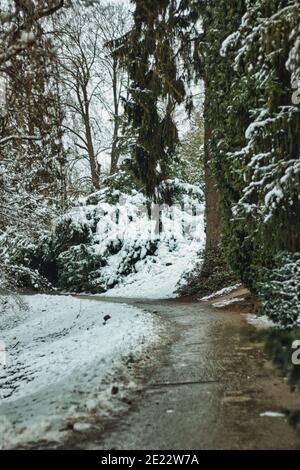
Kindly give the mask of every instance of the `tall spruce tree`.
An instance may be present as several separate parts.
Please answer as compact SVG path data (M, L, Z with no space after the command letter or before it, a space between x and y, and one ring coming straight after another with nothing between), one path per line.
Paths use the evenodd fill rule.
M232 86L234 78L230 57L222 57L220 53L223 42L240 24L241 18L246 9L244 0L212 0L204 3L201 12L201 18L203 33L199 38L198 46L203 65L202 74L205 85L205 101L204 110L205 132L205 146L204 159L206 194L206 205L207 241L200 282L203 290L208 290L220 288L225 284L234 280L234 276L223 252L221 245L221 238L224 234L224 224L228 210L226 193L222 191L219 183L226 173L226 167L223 148L220 144L224 139L231 144L236 140L243 117L236 123L227 125L228 107L230 103ZM232 190L228 185L228 192Z
M245 285L264 299L266 312L284 324L291 324L299 315L299 297L294 288L297 276L300 242L299 178L300 164L300 112L299 105L300 61L299 38L299 1L258 0L250 2L240 1L231 2L208 1L203 17L205 72L206 95L205 120L210 137L207 141L213 171L219 190L222 217L222 247L230 266ZM287 289L281 289L279 280L280 276Z
M231 276L219 248L221 225L220 209L213 162L217 149L212 146L213 137L212 130L218 127L223 118L222 98L230 86L231 76L229 69L230 60L220 57L220 50L223 40L239 25L242 12L244 8L244 2L207 1L182 1L170 0L153 2L143 1L135 1L134 26L131 32L116 45L116 53L121 55L131 78L131 98L126 105L128 118L135 135L135 142L132 153L132 166L137 177L145 183L147 194L154 195L160 182L167 174L168 166L174 155L178 139L178 133L173 117L175 107L185 101L187 110L192 109L192 101L189 91L189 85L194 81L204 80L206 89L205 110L205 155L204 159L206 195L207 242L205 261L202 271L201 283L204 291L206 287L220 287ZM199 159L202 154L199 148Z
M133 149L133 164L139 177L145 182L147 193L153 193L173 156L177 133L173 118L173 108L187 98L187 84L193 78L205 80L205 159L207 222L207 248L201 283L212 276L224 283L224 265L219 249L220 232L222 236L222 251L234 272L251 290L257 292L264 277L264 269L272 269L278 254L285 251L295 253L299 252L300 215L299 208L299 97L294 87L299 85L300 56L299 45L299 2L294 0L241 0L181 1L148 2L148 0L135 1L134 28L121 43L118 53L122 54L132 80L131 99L127 104L128 117L136 134L136 144ZM196 30L200 20L202 33Z
M231 58L232 86L228 96L225 128L220 127L218 143L225 157L219 161L219 185L226 206L224 247L229 261L244 283L263 298L266 312L285 325L294 323L299 315L299 286L295 288L299 276L300 228L300 124L299 91L300 75L299 2L294 0L255 0L247 3L247 9L238 28L223 44L222 53L225 59ZM237 130L230 138L226 138L226 128Z
M195 45L198 35L197 23L199 16L197 1L155 0L135 1L134 24L132 30L124 37L114 43L115 53L120 57L128 71L131 82L130 87L130 98L125 104L128 120L132 130L133 138L131 169L136 177L143 182L146 194L155 198L159 184L167 175L169 165L174 157L178 140L178 132L174 118L174 112L176 107L185 101L187 93L187 87L200 64ZM191 104L188 99L187 108Z

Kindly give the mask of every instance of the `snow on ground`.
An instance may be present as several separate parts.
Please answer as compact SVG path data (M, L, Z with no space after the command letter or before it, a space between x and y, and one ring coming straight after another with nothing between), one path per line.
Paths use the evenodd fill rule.
M63 428L69 420L78 421L74 429L87 429L90 425L85 422L89 411L97 408L97 414L105 414L110 412L111 390L117 368L121 367L127 355L140 353L144 347L157 339L156 325L151 315L133 307L65 296L35 295L37 296L23 296L22 300L27 304L27 309L17 306L3 310L0 316L0 339L6 345L6 366L0 365L0 448L9 448L31 441L43 439L59 440L62 434L58 431Z
M260 417L264 417L279 418L285 418L286 416L286 414L284 413L271 411L267 411L267 412L262 413L261 412Z
M250 314L246 314L246 318L249 323L259 329L263 329L272 328L276 327L276 324L265 315L260 315Z
M204 208L203 203L198 203L196 216L190 213L191 198L186 198L189 203L184 211L180 208L175 206L168 210L163 211L162 219L163 225L163 232L157 237L154 233L157 221L150 219L142 208L144 199L138 193L136 201L133 196L127 202L125 214L131 214L131 219L129 223L124 219L122 225L122 237L124 241L122 249L119 253L109 259L107 266L101 272L106 273L119 273L120 267L128 256L127 252L132 250L132 246L147 246L150 240L155 241L157 245L156 252L150 255L145 247L144 254L140 255L140 260L135 263L134 272L126 276L118 276L120 283L106 292L103 296L114 297L160 299L176 297L176 291L183 275L193 270L199 260L199 253L204 249L205 239ZM102 233L101 240L105 238Z
M205 209L202 199L202 191L197 187L176 181L176 189L188 193L182 196L182 204L175 204L171 206L152 204L150 209L146 198L141 194L133 191L132 194L114 193L119 203L108 203L105 189L95 194L95 200L85 199L81 201L82 206L76 207L66 214L58 225L60 235L59 239L66 236L64 232L66 225L70 233L89 234L83 242L80 236L80 245L67 248L67 251L60 254L60 278L64 280L63 288L72 293L84 282L84 291L111 297L142 298L156 299L174 297L177 285L184 275L188 274L199 261L199 253L204 249L205 239ZM86 250L90 258L100 264L95 267L92 262L89 270L86 266L87 262ZM86 248L81 258L82 244Z
M192 271L199 260L199 251L203 248L204 242L204 235L202 241L182 242L175 251L170 252L168 247L161 243L158 249L155 258L149 258L140 263L137 272L126 277L122 284L106 292L103 296L110 297L138 298L157 299L163 299L176 297L176 290L183 274Z
M237 298L224 299L220 301L214 303L211 305L215 308L223 308L232 305L232 304L241 302L245 300L245 298L243 297L235 297Z
M200 299L202 301L207 301L212 300L215 298L224 296L229 294L237 290L242 287L242 284L237 284L233 286L226 287L220 290L215 292L208 296L206 296Z

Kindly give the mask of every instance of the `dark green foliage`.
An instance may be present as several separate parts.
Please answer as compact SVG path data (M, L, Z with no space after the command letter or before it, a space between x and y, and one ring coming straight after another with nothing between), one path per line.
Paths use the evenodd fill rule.
M167 195L160 200L158 197L158 202L163 205L164 200L168 199L172 205L179 205L183 207L186 202L189 204L193 199L195 203L204 202L204 194L202 189L198 186L187 183L177 178L168 180L163 181L158 188L159 194L163 194Z
M86 219L84 223L81 222L77 224L73 221L72 215L63 218L59 224L55 228L54 235L52 239L57 251L62 252L75 245L79 245L83 243L86 243L91 240L92 230L96 227L93 220L91 227Z
M204 49L207 44L206 59L206 124L213 130L210 145L213 165L221 196L223 219L223 248L229 264L246 286L257 293L259 284L263 281L269 283L265 273L271 275L277 253L287 249L291 253L300 251L299 159L300 151L300 109L292 103L292 89L291 84L297 73L296 33L299 17L298 2L273 0L249 2L238 1L210 1L204 16Z
M292 388L298 387L300 392L300 366L293 364L292 355L295 351L292 347L294 341L298 341L300 338L300 328L296 327L291 330L285 330L273 329L269 332L264 334L265 342L265 350L268 355L288 380Z
M178 178L190 184L197 185L204 190L204 124L202 115L200 112L196 112L193 117L191 128L184 134L177 149L176 156L177 158L172 165L170 169L171 174L174 178Z
M100 293L106 291L100 286L93 286L94 281L99 277L99 271L106 263L105 259L95 253L94 247L87 244L78 245L72 246L67 250L59 255L57 260L58 274L59 272L57 283L61 288L76 292L83 292Z
M300 411L292 411L288 413L288 422L299 434L300 432Z
M198 2L185 0L179 3L174 0L154 1L140 0L135 2L134 21L134 27L126 36L115 43L115 52L121 59L128 72L131 81L130 90L130 98L126 101L125 106L133 141L131 156L131 170L136 178L142 182L147 195L153 197L157 196L157 189L161 181L170 176L169 167L174 158L177 145L179 141L177 127L174 120L174 113L175 107L184 101L186 94L186 86L197 63L196 54L191 64L191 57L194 51L194 40L191 36L196 33L196 23L198 18L197 7ZM179 60L184 63L179 66Z
M280 324L284 327L290 327L295 325L300 317L300 253L287 253L283 252L275 257L275 265L270 269L265 269L262 276L262 281L259 290L259 294L263 301L262 311L275 322Z
M232 201L238 200L241 188L235 187L236 176L234 167L237 163L233 160L228 161L227 152L237 150L244 142L245 120L247 123L247 113L244 109L237 113L231 114L234 90L233 86L234 72L232 68L232 56L226 57L221 56L220 51L224 40L240 26L241 19L246 7L244 1L214 1L207 3L203 18L203 25L204 33L199 46L203 56L204 62L205 95L205 124L211 131L211 137L207 144L211 157L211 166L217 180L221 202L223 242L229 240L229 244L223 243L227 260L234 271L242 278L240 266L249 266L250 261L247 257L242 245L244 236L242 232L233 232L230 226L232 216L231 211ZM235 256L230 256L232 251Z
M141 188L141 184L134 178L130 172L130 162L125 159L123 163L120 165L120 169L114 175L106 177L102 182L103 191L101 191L97 194L102 194L102 200L106 200L108 202L113 203L118 201L119 192L129 194L133 191L139 191ZM88 201L92 200L93 195L88 198ZM100 198L98 202L101 200ZM105 191L105 198L104 196Z

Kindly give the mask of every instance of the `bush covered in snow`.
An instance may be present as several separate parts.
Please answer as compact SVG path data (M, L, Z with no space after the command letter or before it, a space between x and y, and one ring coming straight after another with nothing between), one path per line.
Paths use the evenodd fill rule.
M260 290L260 294L263 300L263 313L276 323L280 323L283 327L290 327L296 325L300 318L300 253L290 253L284 252L277 256L275 262L275 268L264 270L264 281L261 285Z
M170 265L167 254L176 253L188 244L195 241L195 248L202 248L204 243L203 204L203 193L198 187L183 183L178 180L164 182L164 186L171 193L174 202L173 206L151 204L147 198L135 190L124 192L117 190L111 185L87 197L79 199L78 204L56 220L51 233L43 236L37 246L32 245L24 249L23 256L26 267L37 271L54 285L62 289L77 292L103 293L121 283L126 277L142 270L151 271L151 267L160 263Z
M19 224L16 223L6 227L5 230L0 231L0 289L5 292L14 291L24 287L39 290L48 290L52 287L49 282L38 269L38 266L32 262L33 253L36 251L42 237L48 232L45 224L41 223L36 212L32 212L32 217L37 219L32 222L28 221L26 226L24 222Z

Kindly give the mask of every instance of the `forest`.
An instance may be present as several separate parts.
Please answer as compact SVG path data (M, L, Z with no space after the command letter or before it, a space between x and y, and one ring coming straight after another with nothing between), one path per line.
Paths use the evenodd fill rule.
M93 430L88 405L97 386L101 389L90 408L107 406L108 399L95 379L95 369L103 375L116 373L101 358L95 345L98 337L109 348L111 360L121 366L126 355L140 355L146 337L154 344L163 344L167 335L160 309L165 313L168 298L189 317L196 312L191 328L201 320L201 305L207 300L212 315L220 297L230 317L233 307L268 326L258 333L261 346L294 391L300 391L300 360L291 361L292 352L300 346L300 3L294 0L0 0L0 365L4 368L0 380L0 434L12 437L0 439L0 448L15 447L40 442L37 437L47 426L40 428L28 418L24 400L50 382L49 403L57 393L57 383L62 383L61 395L71 396L63 363L53 370L47 357L55 347L75 371L86 367L90 375L84 412L78 398L65 398L67 405L75 400L81 412L67 417L69 429L81 434ZM288 414L290 424L300 430L300 404ZM117 384L109 388L108 396L120 395L120 377ZM30 341L45 335L45 340L37 352ZM82 342L82 358L73 358L77 341ZM17 431L21 421L27 422L28 434ZM99 325L94 317L95 308L102 311ZM47 442L60 441L53 430ZM12 361L1 360L2 348ZM64 412L49 409L49 413L63 416ZM39 396L38 402L41 409L47 406Z

